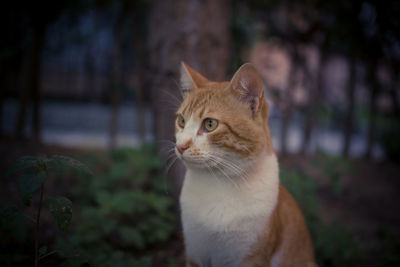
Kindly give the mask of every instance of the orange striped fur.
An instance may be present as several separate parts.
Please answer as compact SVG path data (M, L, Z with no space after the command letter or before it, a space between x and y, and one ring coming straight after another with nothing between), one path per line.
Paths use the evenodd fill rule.
M301 212L295 201L279 182L279 168L272 145L268 123L269 108L265 100L262 80L254 67L250 64L243 65L236 73L230 82L216 82L210 81L182 62L181 82L184 99L177 113L177 119L175 127L177 154L187 168L180 199L187 260L187 266L213 266L315 266L313 246ZM212 119L215 127L210 131L205 126L208 119Z

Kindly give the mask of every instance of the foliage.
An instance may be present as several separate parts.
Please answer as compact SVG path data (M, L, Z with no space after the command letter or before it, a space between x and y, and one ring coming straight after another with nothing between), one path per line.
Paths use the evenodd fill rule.
M1 220L0 227L1 231L6 235L2 238L1 249L5 254L0 255L0 259L5 261L9 265L30 259L23 252L8 253L7 240L15 238L17 242L22 242L26 240L26 231L23 230L26 226L25 219L28 219L35 224L35 244L34 255L35 267L41 259L55 252L47 252L47 246L39 247L39 233L40 217L43 204L44 184L48 176L49 170L60 172L60 170L71 169L90 175L90 170L85 167L82 163L71 158L64 156L55 155L50 158L26 156L19 159L10 167L5 176L7 180L14 175L18 175L18 183L19 195L22 201L25 206L30 206L33 195L40 189L40 197L36 216L32 218L27 211L22 211L16 204L5 206L0 210L0 216ZM64 197L55 197L57 198L48 197L45 201L59 228L64 231L68 228L72 215L72 204L70 200ZM16 235L21 231L24 235Z
M399 239L390 231L384 229L384 228L379 231L379 233L380 237L384 240L383 241L385 249L384 249L382 255L381 253L379 267L400 266L400 254L399 256L400 243Z
M326 224L323 222L319 214L319 200L317 194L317 183L300 171L285 169L280 169L280 177L281 181L299 204L305 217L314 244L317 261L320 266L351 266L362 261L358 246L355 242L351 233L343 227L336 223Z
M71 221L72 217L72 202L68 199L64 197L58 197L56 198L48 198L46 202L47 205L49 210L53 216L56 220L58 226L61 230L66 231Z
M398 162L400 161L400 142L398 137L400 133L400 122L398 116L394 115L386 115L384 116L379 116L377 122L380 130L381 130L378 134L378 140L385 152L387 157L392 160Z
M151 266L154 253L158 247L166 243L176 231L176 217L172 211L173 200L168 194L166 181L160 170L163 162L155 154L155 146L147 145L137 149L122 148L103 153L92 153L81 156L79 161L64 156L42 157L24 157L17 161L8 171L7 176L19 175L20 196L26 206L37 201L31 202L32 196L40 190L41 186L48 178L48 172L55 174L59 183L65 180L72 185L69 191L71 200L64 197L45 197L43 204L53 216L59 228L66 233L55 238L54 244L50 242L44 246L38 247L36 252L39 260L57 252L57 257L52 257L62 266L80 266L85 263L94 266ZM27 219L36 223L36 219L22 212L18 205L8 205L1 209L0 227L2 234L0 260L6 266L29 263L32 259L26 251L28 245L32 244L29 234L31 228L27 226ZM71 173L71 169L83 174L78 177ZM72 218L72 202L80 204L74 206L74 214ZM167 261L170 266L174 266L175 262L171 259ZM94 170L94 176L90 169ZM55 249L49 252L49 248Z
M316 154L315 160L313 162L314 167L320 169L324 175L323 176L328 178L331 186L332 191L339 197L343 192L343 188L341 184L340 177L344 174L350 174L353 170L352 166L349 159L342 157L325 153L319 150Z
M84 263L88 263L93 266L150 266L152 262L153 249L169 240L172 234L176 231L175 224L175 216L171 211L173 202L170 196L166 195L166 187L165 178L160 174L161 160L155 155L153 146L144 146L139 149L133 149L123 148L112 150L107 155L87 155L81 159L88 164L95 171L95 175L79 181L73 188L73 199L80 204L73 223L72 233L65 238L57 240L56 248L62 252L62 257L66 259L62 266L79 266Z

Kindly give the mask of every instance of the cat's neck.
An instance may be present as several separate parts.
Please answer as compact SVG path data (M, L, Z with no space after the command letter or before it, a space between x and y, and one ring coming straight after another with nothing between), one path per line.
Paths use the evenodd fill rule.
M243 166L238 167L232 164L231 168L221 170L217 168L187 168L187 176L194 177L202 177L200 181L204 181L206 183L215 183L222 184L229 187L234 187L239 190L244 190L249 189L255 185L267 181L279 179L279 169L276 154L265 151L256 158L249 160L249 162Z
M236 226L243 219L251 217L268 217L272 212L277 202L279 187L279 168L275 154L267 154L265 153L258 158L256 162L248 172L244 180L237 177L228 180L224 175L212 173L211 171L188 169L185 179L181 197L181 201L182 209L207 224L216 230L219 228L225 228L229 225Z

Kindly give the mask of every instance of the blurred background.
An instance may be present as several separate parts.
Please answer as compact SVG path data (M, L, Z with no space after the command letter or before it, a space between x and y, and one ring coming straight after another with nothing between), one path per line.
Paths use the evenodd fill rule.
M240 65L246 62L254 63L265 81L265 95L270 107L270 125L274 147L279 154L282 181L298 201L305 215L315 246L319 266L400 266L400 215L398 211L400 178L400 18L400 2L395 0L368 1L324 0L248 0L134 0L3 1L0 11L1 30L0 49L0 167L3 174L20 156L48 156L62 154L78 159L91 169L94 175L87 177L72 172L50 173L46 180L44 190L49 195L63 194L73 201L73 218L67 232L58 231L47 210L42 213L40 245L46 246L46 251L54 251L39 262L43 266L182 266L184 257L177 202L184 169L167 151L172 147L175 112L181 100L179 89L179 62L184 61L209 79L218 81L229 80ZM34 242L33 225L23 218L1 221L0 260L4 266L33 264ZM2 178L0 189L2 205L11 202L23 208L18 196L18 178ZM31 207L25 208L26 213L34 214L39 200L36 193Z

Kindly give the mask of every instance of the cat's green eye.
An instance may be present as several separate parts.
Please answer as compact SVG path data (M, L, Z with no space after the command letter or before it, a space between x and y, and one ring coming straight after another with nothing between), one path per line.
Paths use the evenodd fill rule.
M205 129L209 132L213 131L217 128L218 124L218 121L215 119L210 118L206 118L204 121L204 125Z
M185 120L184 118L180 113L177 117L177 121L179 126L182 128L184 128L185 124Z

